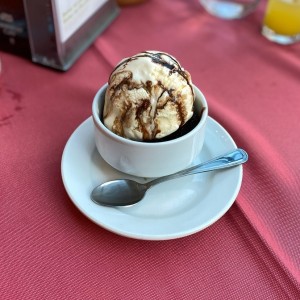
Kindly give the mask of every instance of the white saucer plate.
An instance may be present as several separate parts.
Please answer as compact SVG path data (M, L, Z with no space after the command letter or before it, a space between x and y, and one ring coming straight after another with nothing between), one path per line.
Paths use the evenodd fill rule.
M234 202L239 192L242 180L242 166L235 167L230 169L187 176L166 182L153 187L147 192L143 200L134 206L126 207L107 207L98 205L91 201L90 194L93 188L99 184L106 181L119 178L130 178L140 182L146 182L145 178L137 178L120 172L114 169L101 158L95 147L92 116L79 126L70 137L65 147L62 158L61 167L62 177L65 188L69 196L75 205L84 215L97 224L106 229L120 235L136 239L151 240L163 240L179 238L193 234L200 231L214 223L225 214ZM195 164L208 160L236 148L236 144L225 129L210 116L207 122L206 135L202 152Z

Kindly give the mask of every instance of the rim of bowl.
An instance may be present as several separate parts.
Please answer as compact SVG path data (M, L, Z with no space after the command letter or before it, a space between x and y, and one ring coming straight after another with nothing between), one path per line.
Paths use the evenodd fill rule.
M157 146L174 144L180 142L182 142L189 138L190 136L195 134L199 127L203 127L207 119L208 115L208 107L206 99L202 92L193 84L193 87L195 91L195 97L200 97L202 106L205 108L201 116L200 122L191 130L187 133L180 137L167 141L158 141L151 143L152 142L137 141L128 139L120 136L114 133L106 127L100 118L99 109L99 101L101 94L105 92L108 86L108 83L106 83L98 90L93 100L92 107L92 115L94 123L104 134L114 139L119 142L130 145L150 147L157 147Z

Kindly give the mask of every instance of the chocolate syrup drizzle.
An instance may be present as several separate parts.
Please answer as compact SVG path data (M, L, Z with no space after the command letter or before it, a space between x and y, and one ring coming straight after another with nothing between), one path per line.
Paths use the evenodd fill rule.
M167 68L170 70L170 75L173 73L177 73L184 78L187 83L190 87L193 94L194 96L194 91L187 74L176 59L168 54L163 52L157 52L153 53L153 52L144 51L132 57L127 58L122 61L115 67L110 75L110 76L119 68L123 67L124 70L126 66L130 61L132 61L138 59L138 58L147 57L151 59L153 63L155 63ZM172 60L173 64L170 63L163 59L163 55L168 57Z

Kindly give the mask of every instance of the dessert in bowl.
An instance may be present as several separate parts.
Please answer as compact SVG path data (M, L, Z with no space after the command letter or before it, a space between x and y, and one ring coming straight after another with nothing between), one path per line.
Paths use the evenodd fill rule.
M178 61L167 53L154 51L145 51L123 60L118 64L111 74L108 83L101 87L94 98L92 106L92 113L95 131L95 141L98 152L106 162L119 171L136 176L150 178L168 175L179 171L190 166L200 153L203 145L208 111L206 99L200 90L192 84L190 74L181 67Z

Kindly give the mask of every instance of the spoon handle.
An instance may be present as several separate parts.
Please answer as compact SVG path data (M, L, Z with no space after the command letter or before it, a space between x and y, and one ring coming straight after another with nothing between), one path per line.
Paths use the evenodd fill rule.
M239 148L210 160L173 174L158 178L147 183L146 185L149 187L156 184L172 179L179 177L216 170L228 168L239 165L247 161L248 159L248 155L245 150Z

